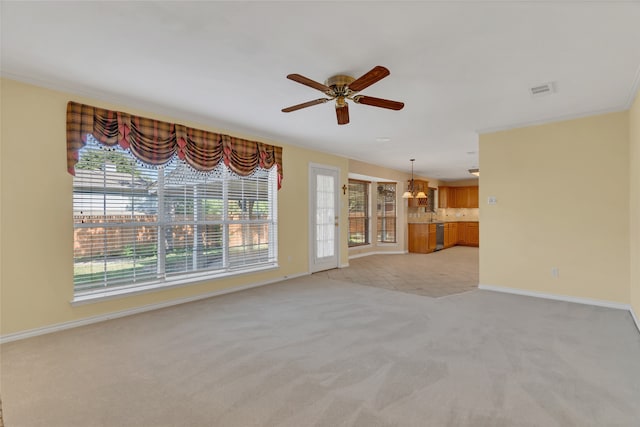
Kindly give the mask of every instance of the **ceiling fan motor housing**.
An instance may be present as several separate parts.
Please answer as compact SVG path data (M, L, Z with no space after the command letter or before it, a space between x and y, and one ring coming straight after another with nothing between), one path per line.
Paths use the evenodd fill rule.
M348 95L349 90L348 85L355 81L355 78L345 75L337 75L333 76L326 80L325 85L330 87L332 89L336 96L344 96Z

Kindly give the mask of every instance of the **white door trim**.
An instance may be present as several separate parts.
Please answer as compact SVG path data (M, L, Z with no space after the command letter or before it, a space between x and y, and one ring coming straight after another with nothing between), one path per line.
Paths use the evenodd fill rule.
M334 166L310 162L308 170L308 226L309 244L308 248L309 254L308 263L308 271L311 273L323 270L315 270L315 263L316 243L314 235L315 221L315 183L313 182L314 170L319 169L329 170L336 173L337 178L334 187L336 215L338 218L338 225L336 228L335 244L336 264L330 268L336 268L340 267L341 251L340 252L341 220L341 208L339 190L339 185L341 174L341 168Z

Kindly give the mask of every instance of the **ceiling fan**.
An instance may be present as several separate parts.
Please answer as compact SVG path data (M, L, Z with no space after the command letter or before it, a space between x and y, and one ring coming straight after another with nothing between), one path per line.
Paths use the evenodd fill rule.
M362 104L394 110L400 110L404 107L404 103L390 100L361 95L357 95L357 93L391 74L389 70L382 66L377 66L357 79L347 75L335 75L326 80L325 85L298 74L289 74L286 78L318 90L324 93L328 98L321 98L285 108L281 111L287 113L329 101L335 99L335 106L338 125L349 124L349 112L346 100L351 100L358 104Z

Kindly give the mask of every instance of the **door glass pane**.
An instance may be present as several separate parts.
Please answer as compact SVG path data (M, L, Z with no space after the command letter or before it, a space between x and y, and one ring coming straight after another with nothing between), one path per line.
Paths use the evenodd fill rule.
M319 258L334 256L335 246L335 209L334 202L335 198L334 191L334 176L322 175L318 174L316 177L316 199L317 203L316 208L316 256Z

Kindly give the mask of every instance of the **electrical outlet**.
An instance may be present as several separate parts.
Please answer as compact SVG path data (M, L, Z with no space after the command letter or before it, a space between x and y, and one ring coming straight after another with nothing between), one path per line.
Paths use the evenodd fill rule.
M552 277L557 279L558 277L559 279L559 268L557 267L552 267L551 272Z

